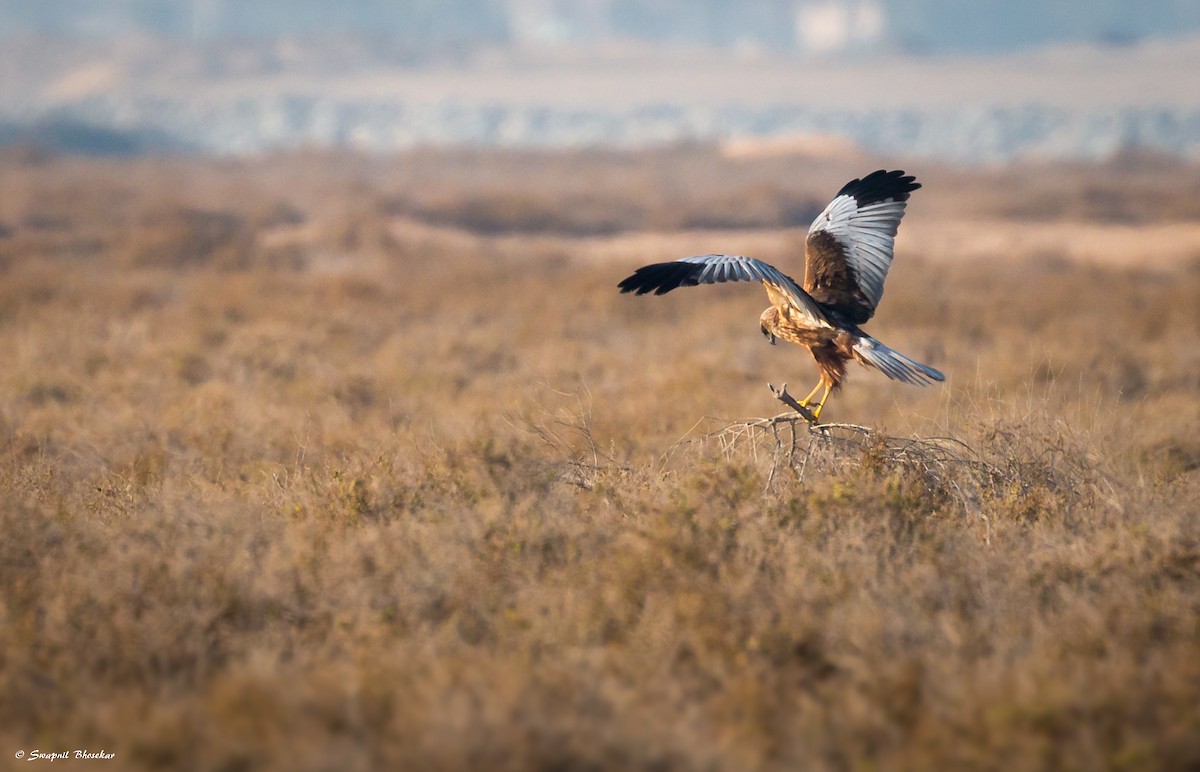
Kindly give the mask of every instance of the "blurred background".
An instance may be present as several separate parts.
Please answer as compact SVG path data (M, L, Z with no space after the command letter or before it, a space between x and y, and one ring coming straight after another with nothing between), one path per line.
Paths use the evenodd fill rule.
M1187 0L1063 0L1049 4L1033 0L647 0L460 0L396 2L381 0L58 0L52 3L0 0L0 143L36 142L50 148L97 154L136 154L148 151L242 154L294 148L347 148L383 153L441 145L520 148L647 147L680 142L735 142L743 152L788 143L975 164L1027 159L1102 160L1132 149L1194 160L1200 153L1200 4Z
M106 749L118 770L703 770L982 769L1200 770L1200 3L1195 0L415 0L0 0L0 696L0 753ZM807 227L846 181L881 167L906 169L923 183L905 217L872 336L946 373L945 385L917 390L856 367L821 419L872 427L869 441L826 442L744 418L780 412L766 381L803 393L817 377L808 353L761 339L762 291L733 285L640 298L617 293L617 282L643 264L714 252L749 254L800 277Z

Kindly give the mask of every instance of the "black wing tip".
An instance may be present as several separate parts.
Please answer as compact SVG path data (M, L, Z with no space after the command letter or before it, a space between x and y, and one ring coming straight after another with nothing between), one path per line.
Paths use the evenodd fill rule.
M697 284L696 274L701 270L702 266L677 261L652 264L636 269L634 273L618 284L621 293L633 292L637 295L643 295L652 292L656 295L662 295L681 286L691 286Z
M837 195L853 195L859 207L890 200L903 202L908 200L912 192L922 187L922 183L916 182L915 176L906 174L903 170L891 170L879 169L859 179L855 179L844 185Z
M621 294L632 293L639 296L654 291L658 294L663 294L666 290L654 286L648 283L639 281L634 281L639 278L635 276L631 276L618 284Z
M636 272L618 283L618 288L622 294L633 292L637 294L643 294L646 290L641 288L641 283Z

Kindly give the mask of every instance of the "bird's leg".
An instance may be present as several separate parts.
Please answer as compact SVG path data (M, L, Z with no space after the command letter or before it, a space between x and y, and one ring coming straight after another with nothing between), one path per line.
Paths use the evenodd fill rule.
M821 413L824 406L832 391L832 384L823 382L825 386L825 392L816 407L812 412L814 418L814 422L819 419Z
M813 389L804 399L800 400L800 404L806 407L824 383L822 378Z

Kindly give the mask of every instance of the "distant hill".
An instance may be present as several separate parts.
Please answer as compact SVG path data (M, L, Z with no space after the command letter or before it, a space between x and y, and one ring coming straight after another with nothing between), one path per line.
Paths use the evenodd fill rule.
M0 0L0 131L0 144L27 143L79 152L114 154L174 151L237 154L310 146L389 152L430 144L557 147L782 138L792 147L834 137L869 152L981 164L1023 159L1095 159L1136 150L1200 159L1200 34L1142 37L1166 25L1178 32L1200 22L1200 3L1148 0L1131 14L1124 3L935 3L928 0L750 0L736 6L725 0L696 0L687 14L678 0L557 2L546 0L445 0L441 2L291 1L287 15L265 0L170 2L119 0L61 0L45 4ZM1086 42L1034 44L1052 37Z

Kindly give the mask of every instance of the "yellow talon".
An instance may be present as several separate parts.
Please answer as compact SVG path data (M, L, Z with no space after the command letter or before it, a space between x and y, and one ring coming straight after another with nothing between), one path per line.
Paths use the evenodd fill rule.
M804 399L800 400L799 404L806 407L810 401L816 394L823 384L823 380L819 380L817 384L813 389Z
M828 384L825 384L825 392L817 406L812 412L814 418L814 422L819 418L824 406L830 395L832 390L832 386Z

